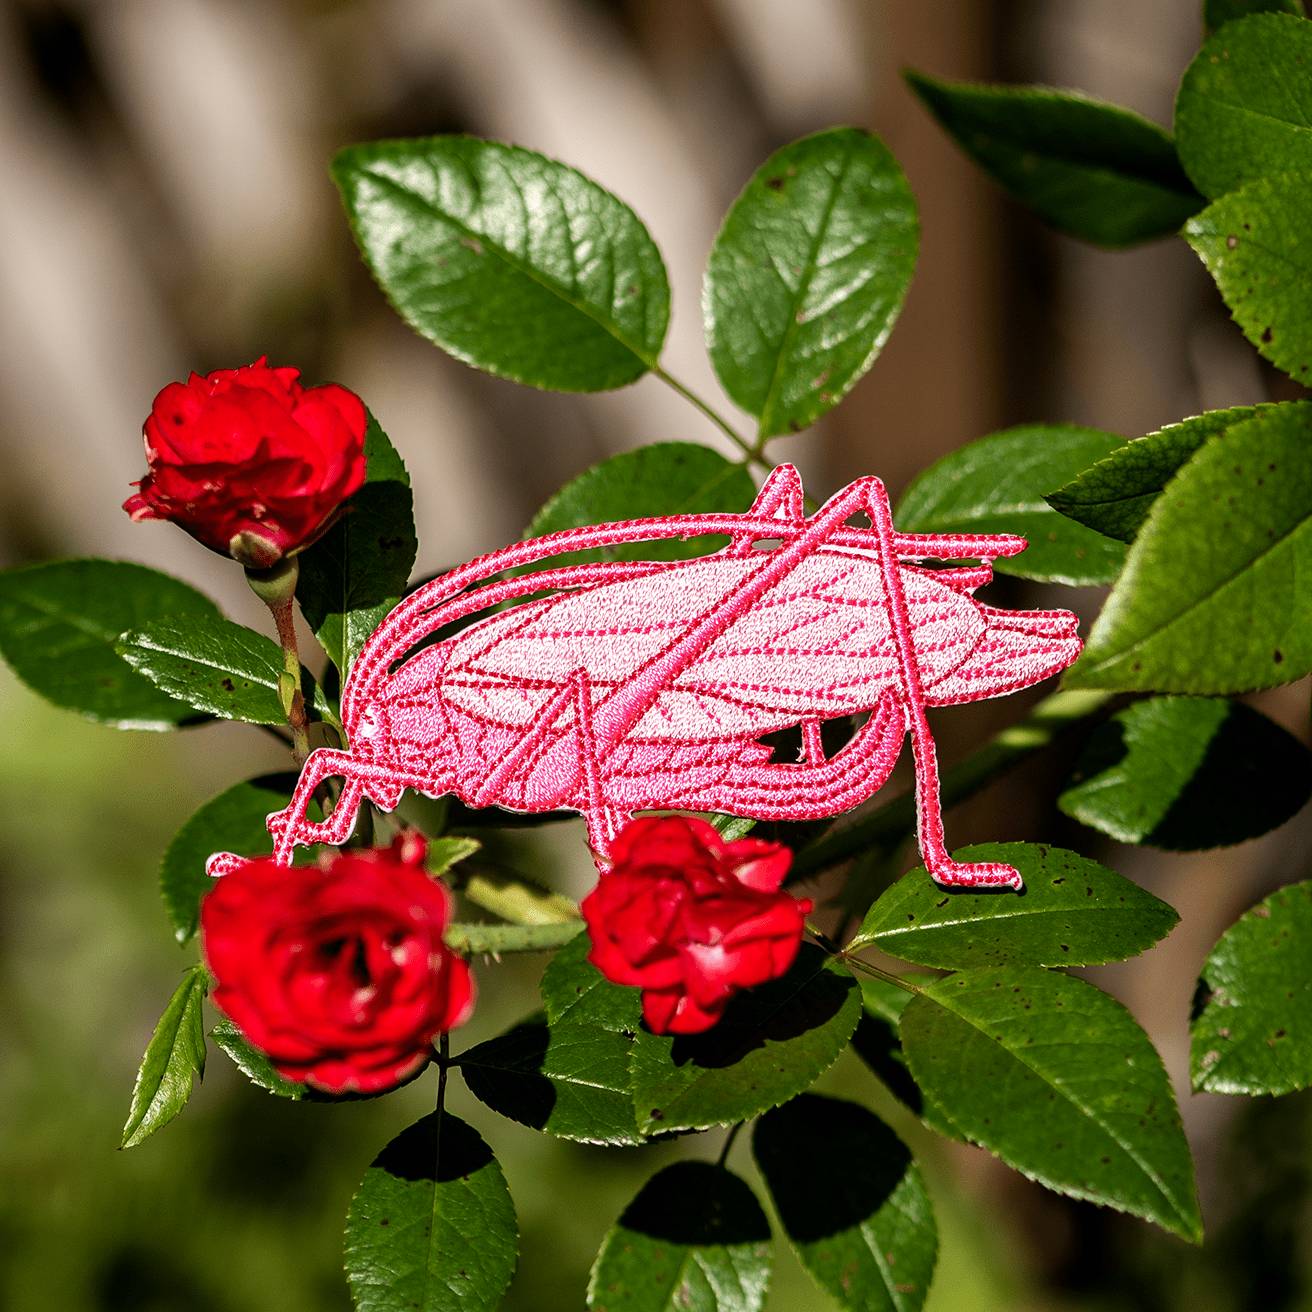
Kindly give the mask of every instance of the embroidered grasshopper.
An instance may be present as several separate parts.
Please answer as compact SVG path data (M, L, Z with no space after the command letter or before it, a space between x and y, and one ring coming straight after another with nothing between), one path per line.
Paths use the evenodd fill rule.
M920 535L895 532L886 491L877 477L860 478L806 517L798 472L785 464L774 471L748 513L680 515L569 530L501 549L427 584L396 606L370 638L344 683L341 707L349 750L317 749L306 762L289 808L269 818L277 860L290 864L295 843L344 842L365 794L384 810L395 808L405 788L520 812L572 809L586 816L591 844L604 869L610 842L627 818L640 809L719 811L765 819L813 819L849 810L885 783L909 731L916 770L919 841L929 871L941 885L1020 887L1020 875L1007 865L954 863L944 847L935 748L924 709L1000 695L1037 682L1070 664L1080 652L1076 616L1062 611L1005 612L977 602L971 594L992 576L988 561L1023 551L1026 539L1003 535ZM565 552L706 533L730 535L723 550L691 560L573 565L497 580L507 572ZM827 759L820 736L823 720L859 713L869 716L845 747ZM805 758L797 763L773 763L761 736L800 724ZM319 824L305 818L310 796L324 780L339 775L345 782L331 817ZM432 635L491 607L531 597L435 642ZM979 567L925 569L912 561L979 559ZM869 517L869 529L846 524L858 512Z

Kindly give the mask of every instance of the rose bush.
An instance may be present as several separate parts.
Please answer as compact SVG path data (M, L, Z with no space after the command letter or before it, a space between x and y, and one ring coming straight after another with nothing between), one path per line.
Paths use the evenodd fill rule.
M123 506L134 520L165 519L175 522L203 544L254 569L264 569L314 541L333 521L335 511L366 479L363 447L368 415L362 402L349 390L333 384L302 388L297 368L269 368L263 356L251 366L214 372L205 377L193 373L185 384L171 383L158 394L142 431L149 471Z
M748 838L726 844L711 825L691 817L669 816L636 819L621 832L612 847L613 865L580 906L593 944L589 959L611 982L642 987L643 1018L655 1033L698 1033L715 1025L733 993L783 975L795 959L811 900L799 900L780 888L793 856L785 846Z
M451 915L453 896L424 870L428 845L421 837L406 834L389 848L330 856L324 866L282 867L269 858L250 860L220 877L200 907L204 957L216 984L211 997L253 1045L266 1053L283 1076L334 1093L383 1091L418 1071L431 1057L431 1038L465 1022L473 1008L474 988L468 965L446 947L442 937Z

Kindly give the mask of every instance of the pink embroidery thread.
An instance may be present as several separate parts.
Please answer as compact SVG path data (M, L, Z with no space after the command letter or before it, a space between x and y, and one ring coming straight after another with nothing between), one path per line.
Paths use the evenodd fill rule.
M884 485L876 477L859 478L806 518L798 471L784 464L773 471L749 513L670 516L574 529L505 547L427 584L399 604L371 636L344 683L341 708L350 750L319 749L309 756L289 808L268 818L277 860L290 865L294 844L345 842L365 793L384 811L396 807L405 788L520 812L572 809L585 815L599 867L606 869L610 841L633 812L644 809L718 811L776 820L814 819L851 809L884 784L909 731L916 771L919 844L930 873L941 885L1021 887L1020 875L1005 864L955 864L945 849L935 749L924 708L978 700L1030 685L1071 664L1080 651L1076 616L1064 611L1001 611L974 600L973 591L991 578L990 560L1023 551L1026 539L1007 535L926 535L896 533ZM493 582L497 575L562 553L626 543L718 533L731 535L731 544L712 555L672 562L622 562L567 566ZM759 736L801 723L805 761L773 764ZM825 719L865 712L870 716L844 748L826 760L819 730ZM325 779L345 780L333 814L320 824L305 818L310 795ZM490 607L534 595L435 642L433 634ZM930 570L908 562L979 558L981 566ZM210 874L223 873L232 857L211 857ZM845 524L861 511L871 520L868 530Z

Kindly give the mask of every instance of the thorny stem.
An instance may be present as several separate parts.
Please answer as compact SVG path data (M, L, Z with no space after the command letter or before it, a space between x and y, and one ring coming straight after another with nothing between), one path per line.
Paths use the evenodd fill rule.
M720 1154L716 1164L718 1168L725 1168L728 1155L737 1136L743 1127L745 1121L740 1121L731 1127L727 1135Z
M299 769L309 755L308 723L301 686L301 668L295 631L293 605L299 570L298 559L293 556L284 558L271 568L260 570L246 569L246 577L253 591L266 605L273 616L284 658L284 669L279 681L279 698L292 733L293 758Z
M684 385L668 374L664 369L657 365L652 368L652 373L689 401L726 434L743 453L747 463L757 463L768 470L770 465L761 452L762 443L750 444L713 408Z

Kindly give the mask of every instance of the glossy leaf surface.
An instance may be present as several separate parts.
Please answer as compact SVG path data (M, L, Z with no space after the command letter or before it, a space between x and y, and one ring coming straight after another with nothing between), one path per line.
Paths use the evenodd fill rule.
M925 1303L937 1258L937 1227L923 1178L907 1147L879 1118L854 1102L804 1093L761 1117L753 1132L753 1153L770 1190L783 1227L807 1271L839 1306L852 1312L914 1312Z
M732 463L710 448L696 444L671 442L650 445L616 455L587 470L565 486L537 513L523 536L533 538L566 529L632 519L678 514L723 512L742 513L751 508L757 491L744 466ZM668 539L556 555L526 567L524 572L603 560L676 560L708 553L727 545L728 538L721 534L684 539Z
M0 571L0 652L27 686L57 705L122 728L164 730L197 716L192 707L160 690L116 653L115 646L123 632L168 616L220 617L216 605L191 586L158 571L126 562L99 560L73 560Z
M267 816L288 806L299 776L291 771L266 775L234 785L201 807L184 823L166 849L160 871L161 892L178 943L186 943L196 934L199 922L199 903L214 881L205 873L205 863L212 854L225 851L244 856L272 856L273 842L266 825ZM322 818L317 803L311 803L308 813L315 820ZM308 855L302 848L297 854L303 861Z
M213 1028L210 1033L216 1044L252 1082L276 1096L299 1100L312 1096L313 1092L307 1085L288 1080L281 1076L267 1056L253 1047L230 1020L223 1018Z
M449 1113L439 1115L433 1112L389 1142L370 1167L352 1201L346 1228L346 1273L357 1310L369 1312L492 1312L509 1284L518 1255L518 1233L514 1207L501 1170L486 1143L471 1127Z
M120 1147L136 1146L176 1116L186 1104L192 1089L192 1071L203 1078L206 1053L203 1019L203 1002L208 990L209 977L204 967L198 964L187 971L155 1029L140 1066Z
M1245 406L1208 412L1171 425L1114 449L1110 454L1044 498L1054 509L1105 535L1128 544L1134 540L1155 501L1175 473L1207 440L1236 423L1254 416L1266 407Z
M1115 578L1124 560L1124 545L1056 512L1043 497L1125 443L1117 435L1071 425L1028 425L1009 429L969 443L931 465L910 486L895 509L895 524L903 532L1014 533L1028 538L1029 546L1017 556L995 560L994 570L1032 579L1077 584L1107 583Z
M642 1029L634 1040L630 1065L632 1093L639 1126L645 1134L734 1123L787 1100L805 1088L840 1055L861 1015L861 992L848 971L814 945L803 943L792 969L782 978L736 995L715 1027L699 1035L661 1036Z
M899 1031L910 1069L925 1098L925 1120L938 1130L983 1146L1026 1175L1055 1190L1142 1216L1193 1242L1202 1242L1202 1224L1194 1187L1192 1162L1168 1076L1148 1037L1121 1004L1080 979L1028 966L955 974L928 986L904 1011Z
M1206 1003L1192 1025L1191 1074L1194 1090L1233 1094L1283 1094L1312 1085L1312 889L1312 881L1285 886L1253 908L1225 933L1204 964L1199 990Z
M1312 176L1311 172L1257 180L1217 201L1186 225L1184 236L1207 266L1236 322L1259 352L1304 385L1312 378L1312 239L1303 220L1312 201Z
M1065 813L1119 840L1176 851L1189 851L1240 843L1277 827L1292 817L1312 796L1312 755L1292 734L1248 706L1222 699L1165 697L1135 703L1096 728L1082 750L1058 805Z
M703 290L703 312L710 355L720 382L737 405L758 419L762 437L800 430L837 404L875 360L900 310L915 266L920 232L916 203L899 165L882 141L861 129L837 128L792 143L774 154L755 174L728 213L710 254Z
M650 1179L606 1235L590 1276L587 1305L591 1312L756 1312L765 1305L773 1264L770 1224L750 1188L735 1174L705 1161L682 1161L667 1167Z
M1180 160L1193 183L1208 198L1220 197L1256 179L1293 171L1312 171L1312 80L1307 71L1312 62L1312 23L1284 13L1262 13L1227 24L1207 41L1184 74L1176 100L1175 127Z
M1060 231L1102 247L1119 248L1171 235L1205 203L1181 168L1171 136L1154 123L1125 108L1073 92L1041 87L984 85L945 82L908 70L903 75L913 91L964 151L1006 191Z
M564 1022L548 1025L544 1018L535 1018L460 1055L458 1062L469 1089L483 1102L506 1117L554 1135L583 1142L616 1145L637 1145L644 1140L634 1123L628 1068L631 1037L596 1025Z
M546 1013L551 1024L595 1025L618 1033L635 1034L639 1028L642 1016L641 992L640 988L618 985L610 982L586 959L592 947L589 935L583 932L555 954L543 973L540 987Z
M286 724L286 718L279 696L279 682L284 666L283 652L275 641L252 629L220 617L190 616L157 620L123 635L115 649L124 660L161 690L201 711L226 719L256 724ZM324 696L307 670L302 667L302 688L308 718L320 718L326 706Z
M592 392L624 386L654 366L663 344L669 313L669 290L662 257L638 217L620 200L573 169L526 149L467 137L447 136L353 146L337 154L332 169L362 252L393 305L415 329L459 359L488 372L548 390Z
M317 542L301 554L296 598L307 621L335 665L345 675L372 631L397 602L404 591L415 562L418 546L413 514L413 496L404 463L371 413L365 438L366 482L348 501L346 514Z
M1312 402L1283 403L1230 427L1203 446L1172 481L1170 495L1158 498L1129 552L1126 566L1086 642L1083 654L1064 676L1064 686L1213 695L1249 691L1292 681L1312 670Z
M922 866L907 873L875 902L849 949L873 944L894 957L933 967L952 969L985 968L1005 965L1074 966L1120 960L1141 953L1167 934L1180 919L1172 908L1118 873L1069 851L1040 844L983 844L958 850L953 859L968 862L1000 862L1017 868L1026 883L1022 893L941 889Z

